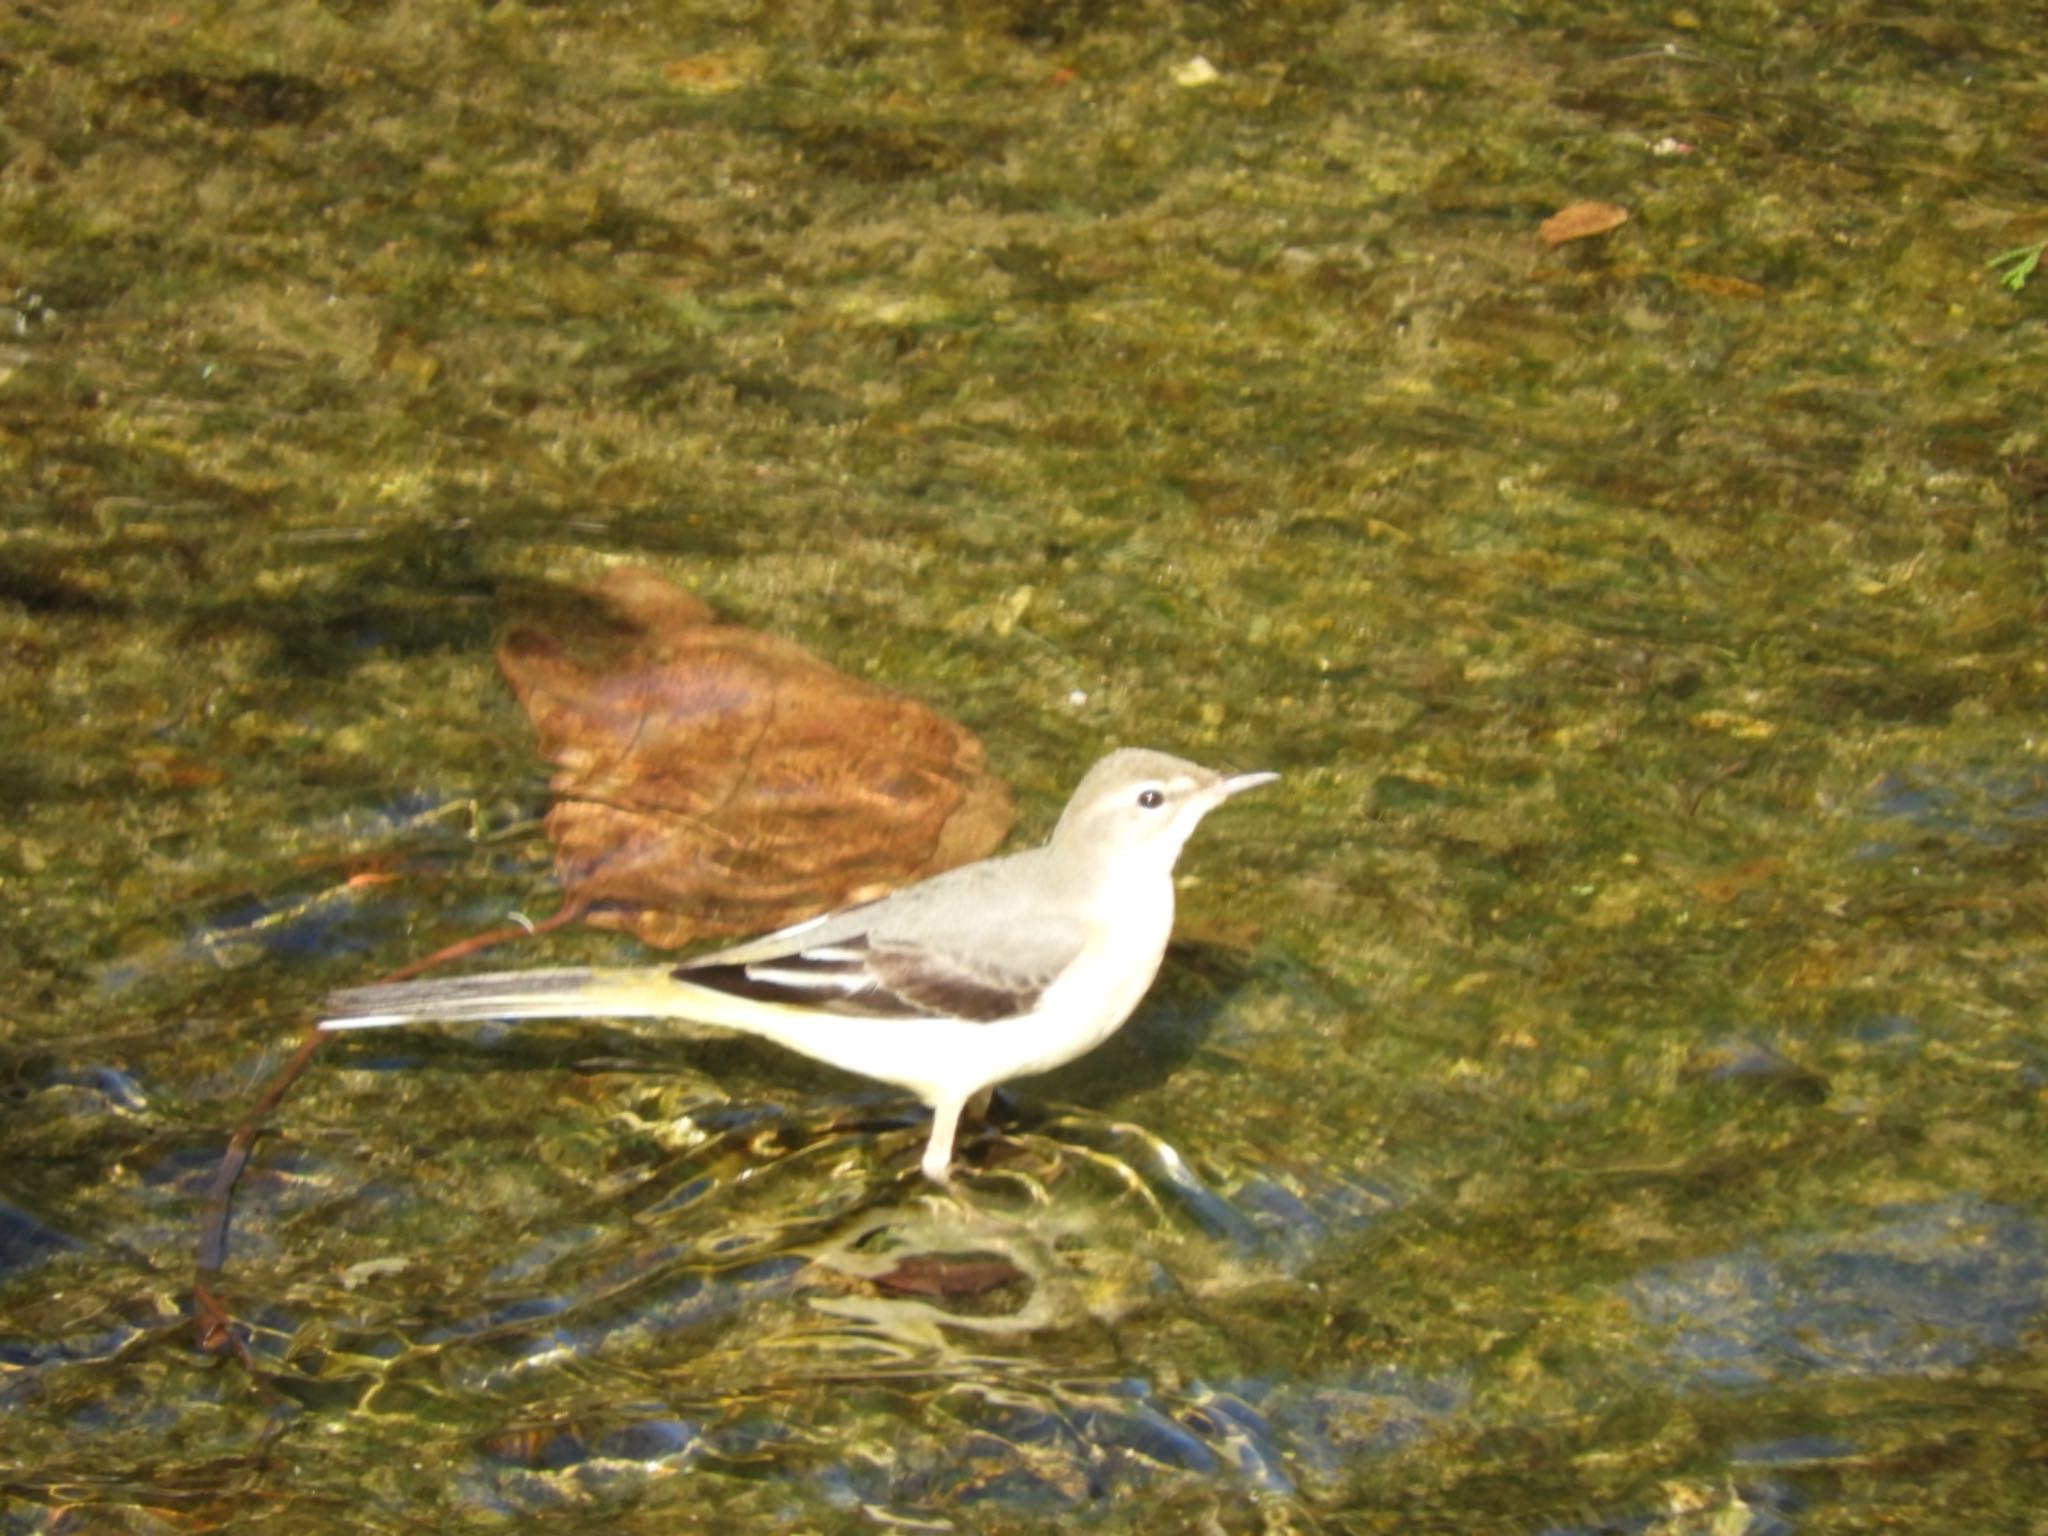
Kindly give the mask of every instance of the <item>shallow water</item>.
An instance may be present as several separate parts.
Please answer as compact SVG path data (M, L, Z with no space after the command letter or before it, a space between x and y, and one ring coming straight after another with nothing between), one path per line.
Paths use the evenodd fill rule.
M26 8L0 19L0 466L6 1007L0 1010L0 1529L476 1529L534 1516L651 1529L1799 1531L2027 1527L2044 1501L2044 948L2047 277L2012 291L1986 263L2048 234L2040 199L2048 43L2011 8L1336 7L333 4ZM918 1114L887 1093L745 1043L687 1044L602 1023L380 1036L324 1051L255 1147L222 1277L257 1370L192 1345L192 1247L225 1138L320 997L520 913L551 911L544 770L489 653L506 612L624 559L654 565L719 607L973 725L1040 835L1081 767L1115 743L1287 774L1205 825L1183 863L1182 943L1140 1016L1097 1055L1017 1089L955 1200L917 1181ZM1546 251L1536 225L1577 198L1631 209L1613 233ZM630 958L625 940L579 931L534 946L533 964Z

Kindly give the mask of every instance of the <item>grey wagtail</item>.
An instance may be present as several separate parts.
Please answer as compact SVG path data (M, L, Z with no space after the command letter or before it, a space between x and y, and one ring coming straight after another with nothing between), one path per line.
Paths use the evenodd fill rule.
M333 993L322 1030L360 1029L413 1022L554 1017L672 1017L761 1037L823 1062L907 1089L933 1110L933 1123L920 1167L933 1181L947 1183L957 1124L969 1100L1007 1080L1055 1068L1094 1048L1123 1024L1153 981L1169 940L1176 909L1172 873L1180 850L1203 816L1234 794L1277 779L1276 773L1222 774L1160 752L1124 748L1101 759L1080 782L1045 845L967 865L879 897L674 966L491 973L449 980L376 985Z

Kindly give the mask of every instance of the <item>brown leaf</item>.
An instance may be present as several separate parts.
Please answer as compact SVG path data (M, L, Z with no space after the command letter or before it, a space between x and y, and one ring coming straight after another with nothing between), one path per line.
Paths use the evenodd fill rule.
M1618 205L1593 201L1581 201L1567 206L1542 222L1538 231L1546 245L1553 248L1565 243L1605 233L1625 223L1629 217L1628 210Z
M540 735L541 753L556 766L556 803L545 821L567 903L586 908L586 921L668 947L704 936L767 930L983 856L1000 842L1014 814L1009 788L988 773L978 739L915 701L848 677L786 639L719 622L702 602L647 570L610 571L591 594L592 609L512 628L498 646L499 663Z
M226 782L228 771L221 765L171 747L146 746L132 749L128 755L130 770L143 783L158 787L185 788L211 787Z
M1725 275L1680 271L1676 277L1680 285L1691 291L1722 298L1759 299L1767 296L1768 289L1744 279Z
M1725 871L1699 878L1694 882L1695 888L1704 899L1717 904L1732 902L1751 889L1767 882L1786 867L1785 859L1776 857L1759 857Z
M886 1272L874 1276L872 1284L885 1291L938 1298L981 1295L1026 1276L1009 1259L998 1256L965 1256L923 1254L908 1256Z
M709 53L673 59L661 65L661 74L669 83L693 94L706 95L723 94L737 89L748 81L750 73L746 56L730 56Z

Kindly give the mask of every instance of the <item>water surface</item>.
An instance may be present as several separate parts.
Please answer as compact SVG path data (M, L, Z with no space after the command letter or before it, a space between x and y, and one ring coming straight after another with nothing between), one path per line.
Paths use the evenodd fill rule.
M2041 1506L2045 1222L2043 524L2048 518L2048 278L2011 291L1985 263L2043 237L2044 38L2012 7L828 5L85 4L0 20L0 466L6 1007L0 1010L0 1479L8 1529L471 1530L549 1516L635 1529L1806 1531L2024 1526ZM1040 835L1078 772L1108 745L1143 744L1288 777L1205 826L1184 863L1183 944L1139 1018L1101 1053L1020 1091L957 1201L919 1185L917 1114L887 1093L744 1043L686 1047L603 1023L377 1037L324 1053L255 1148L223 1281L257 1369L195 1349L187 1322L193 1243L224 1139L320 997L551 900L542 767L489 654L508 611L629 559L975 727ZM1627 206L1621 229L1549 250L1537 224L1579 198ZM552 938L532 962L631 958L623 939Z

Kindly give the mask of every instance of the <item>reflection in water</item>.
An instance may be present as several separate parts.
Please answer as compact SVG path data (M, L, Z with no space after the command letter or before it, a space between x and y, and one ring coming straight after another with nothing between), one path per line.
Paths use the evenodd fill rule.
M1670 1332L1659 1366L1717 1385L1752 1387L1816 1373L1907 1376L1956 1369L2017 1345L2048 1304L2048 1224L2036 1216L1971 1197L1955 1197L1916 1208L1894 1210L1877 1226L1790 1240L1648 1273L1627 1287L1627 1299L1653 1327Z
M0 332L0 900L0 1530L449 1530L552 1515L620 1531L1100 1526L1113 1532L2024 1530L2048 1503L2042 1457L2048 838L2040 603L2048 513L2041 274L2013 292L1984 263L2039 236L2042 28L2017 6L1259 5L450 5L431 0L151 7L71 0L0 15ZM728 1046L573 1029L410 1037L322 1060L271 1122L243 1185L223 1284L266 1379L192 1348L184 1316L194 1234L225 1135L325 990L556 903L537 817L547 774L489 656L517 594L633 563L976 727L1041 818L1080 761L1122 742L1288 770L1289 792L1189 859L1184 932L1232 973L1175 955L1132 1028L1034 1100L1084 1105L977 1140L957 1205L905 1179L924 1130L900 1105ZM1544 251L1540 218L1581 198L1630 209L1610 234ZM619 962L615 944L564 931L547 960Z
M788 1152L736 1165L726 1138L711 1138L649 1180L629 1239L597 1227L546 1235L494 1266L480 1307L417 1291L403 1310L437 1312L396 1356L367 1347L392 1325L376 1322L360 1340L331 1333L316 1374L326 1385L359 1371L365 1409L384 1413L419 1390L424 1369L441 1392L550 1405L547 1424L487 1434L464 1484L485 1507L535 1512L692 1467L773 1473L819 1497L912 1514L977 1503L1021 1511L1066 1509L1183 1476L1263 1495L1336 1479L1350 1459L1409 1445L1464 1401L1462 1386L1411 1380L1390 1367L1320 1383L1259 1377L1158 1379L1117 1365L1110 1341L1206 1297L1218 1304L1293 1271L1329 1230L1352 1230L1389 1202L1364 1184L1335 1180L1321 1199L1259 1174L1226 1195L1196 1174L1173 1148L1136 1127L1073 1114L1003 1139L957 1197L906 1177L869 1184L871 1150L830 1123L779 1132ZM280 1335L258 1343L288 1391L304 1370L302 1344ZM637 1383L629 1402L591 1388L625 1375ZM368 1276L357 1297L398 1276ZM914 1124L883 1139L914 1138Z
M251 1312L249 1340L268 1378L300 1412L343 1412L359 1431L427 1441L472 1509L526 1514L614 1500L677 1474L769 1479L804 1498L913 1521L975 1507L1048 1516L1191 1481L1255 1499L1325 1496L1371 1464L1465 1429L1475 1406L1469 1372L1420 1374L1390 1363L1295 1375L1245 1372L1221 1352L1214 1373L1123 1362L1118 1344L1257 1296L1396 1207L1362 1182L1246 1174L1218 1185L1141 1128L1072 1112L989 1145L959 1196L933 1191L912 1175L875 1180L872 1139L833 1119L780 1129L765 1162L754 1116L700 1141L643 1182L631 1221L538 1229L465 1286L425 1253L358 1264L337 1291ZM1892 1212L1882 1221L1645 1272L1620 1290L1656 1345L1641 1367L1705 1391L1838 1374L1900 1377L1956 1368L2017 1344L2048 1303L2048 1228L2023 1212L1962 1197ZM46 1337L0 1339L7 1404L44 1402L68 1380L171 1338L178 1314L162 1304ZM1731 1465L1761 1470L1814 1466L1857 1454L1854 1441L1793 1433L1731 1449ZM78 1246L15 1212L5 1255L13 1272L64 1265ZM1749 1478L1731 1492L1755 1531L1785 1528L1800 1501L1782 1484ZM304 1157L271 1221L334 1173ZM114 1396L94 1412L108 1433L144 1404ZM907 1156L918 1131L908 1124L882 1131Z

